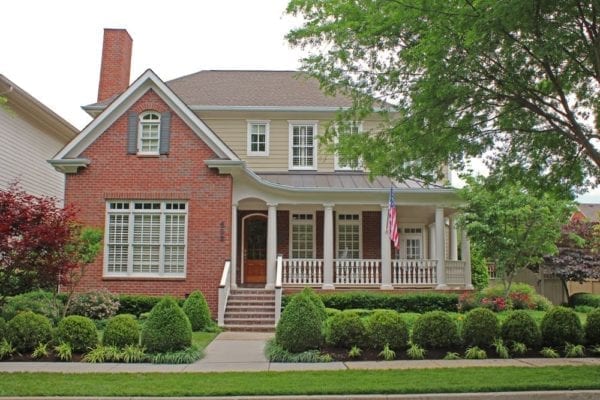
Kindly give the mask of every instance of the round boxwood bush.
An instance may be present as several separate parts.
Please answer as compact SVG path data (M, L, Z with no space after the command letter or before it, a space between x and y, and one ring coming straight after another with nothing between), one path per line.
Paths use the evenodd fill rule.
M196 290L189 295L185 301L182 308L190 321L193 331L201 331L209 327L212 322L210 311L204 295L198 290Z
M539 346L541 339L541 335L540 330L536 322L531 315L524 310L517 310L510 313L501 326L501 338L508 343L512 343L519 342L524 344L529 348L536 348Z
M8 321L18 314L25 311L31 311L37 314L43 315L55 322L59 320L64 307L62 302L53 293L42 290L38 290L29 292L6 298L4 305L0 308L2 317L4 317L6 321Z
M328 344L338 347L346 348L350 348L354 346L361 346L364 344L366 335L366 325L364 321L357 312L350 310L345 310L335 315L328 320L325 331L325 339Z
M322 341L322 335L321 331L323 322L319 311L316 306L306 294L300 294L293 297L283 311L276 328L276 332L275 339L278 344L288 351L293 353L297 353L312 349L317 349L320 345Z
M103 345L111 345L120 348L130 345L135 345L139 344L140 331L138 322L136 320L131 314L120 314L108 320L106 327L104 331L103 340Z
M6 337L9 342L20 352L30 352L40 343L48 343L52 338L52 326L49 319L42 315L37 314L31 311L26 311L18 314L8 322Z
M142 345L146 348L149 353L161 353L182 350L191 346L192 340L192 329L189 319L173 298L169 297L165 297L159 303L154 306L145 322L142 330L141 339Z
M464 320L462 333L463 343L467 346L489 347L498 336L499 332L499 323L495 313L488 309L484 308L475 308L467 313Z
M440 348L451 348L457 346L460 342L457 325L446 312L438 311L432 311L423 314L418 317L413 324L412 339L413 343L417 344L422 347L431 349Z
M597 308L591 312L587 316L587 321L585 327L585 335L587 344L591 346L600 345L600 308Z
M543 341L545 345L554 347L563 346L567 343L576 344L581 344L583 340L583 329L580 321L576 313L571 309L563 307L555 307L547 312L543 318L541 324L541 332Z
M407 325L397 311L389 310L377 310L368 317L366 324L367 337L365 342L377 349L383 349L386 344L393 350L397 351L406 348L408 340L408 329Z
M73 352L84 352L91 348L95 348L98 343L98 334L96 326L90 318L76 315L67 316L58 323L56 333L57 341L67 343L71 346Z

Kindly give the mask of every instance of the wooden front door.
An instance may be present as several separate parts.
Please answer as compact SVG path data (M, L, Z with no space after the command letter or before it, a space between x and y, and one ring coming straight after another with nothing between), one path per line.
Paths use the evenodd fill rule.
M244 247L243 253L244 279L244 283L249 283L266 284L266 258L267 236L267 217L261 215L249 216L244 221L244 239L243 243Z

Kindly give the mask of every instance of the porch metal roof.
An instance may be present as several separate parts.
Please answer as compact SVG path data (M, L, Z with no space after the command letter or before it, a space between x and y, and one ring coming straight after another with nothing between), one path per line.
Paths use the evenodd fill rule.
M422 181L414 179L409 179L402 181L398 181L385 177L378 176L371 179L368 174L360 172L332 172L328 173L312 172L306 172L254 172L261 178L276 184L306 189L310 188L335 189L346 189L350 190L355 189L388 189L393 187L396 191L422 189L422 190L433 189L452 189L445 186L434 184L427 184Z

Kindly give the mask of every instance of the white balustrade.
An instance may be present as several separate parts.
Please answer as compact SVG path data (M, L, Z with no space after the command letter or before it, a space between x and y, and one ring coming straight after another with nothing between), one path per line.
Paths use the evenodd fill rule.
M337 285L376 285L381 284L381 260L375 259L334 259L335 283Z
M323 281L323 259L282 259L282 283L285 285L321 285Z
M464 285L465 281L465 276L464 272L466 264L464 261L454 260L445 260L445 265L446 283L449 285Z
M437 283L436 268L437 264L437 260L415 259L396 259L392 261L392 285L432 285Z
M227 302L230 293L231 285L231 263L228 259L224 265L219 287L218 292L218 326L223 327L224 325L224 319Z

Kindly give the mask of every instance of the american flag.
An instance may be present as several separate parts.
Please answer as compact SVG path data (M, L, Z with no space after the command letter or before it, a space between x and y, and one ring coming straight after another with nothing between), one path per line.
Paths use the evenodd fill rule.
M390 239L393 243L396 250L398 250L400 246L397 222L397 218L395 202L394 198L393 187L390 190L390 194L389 198L388 209L387 232Z

